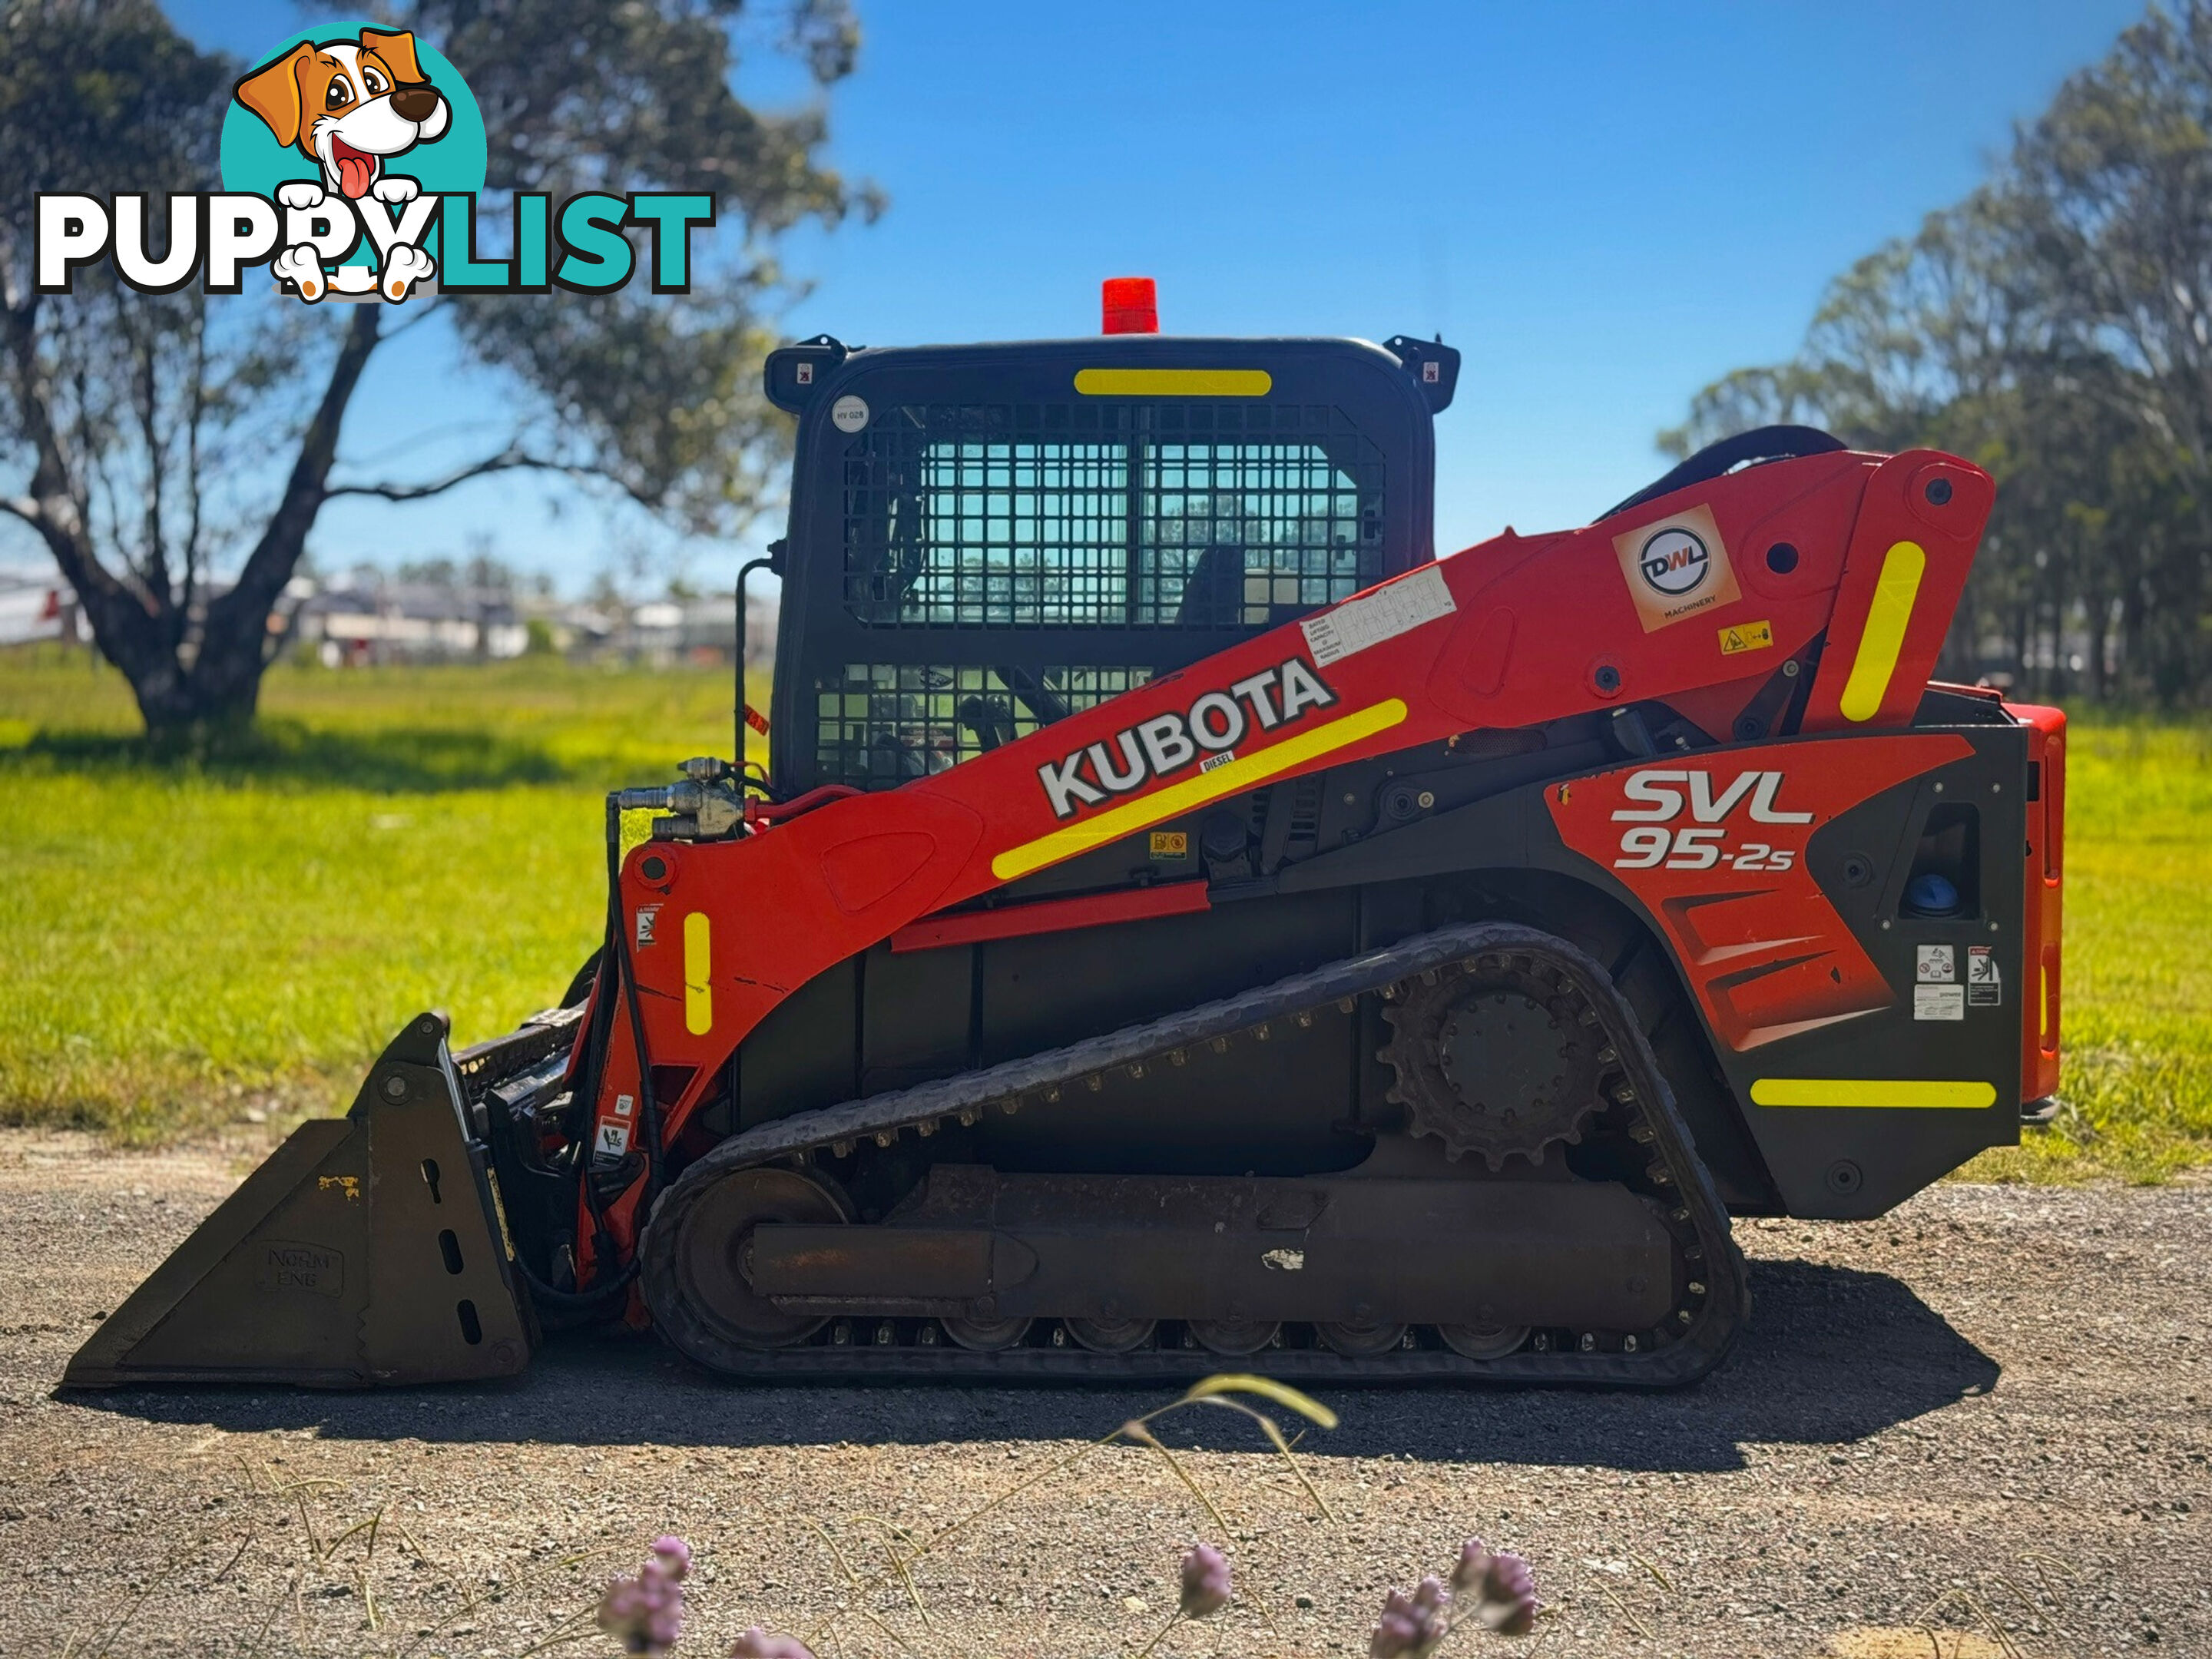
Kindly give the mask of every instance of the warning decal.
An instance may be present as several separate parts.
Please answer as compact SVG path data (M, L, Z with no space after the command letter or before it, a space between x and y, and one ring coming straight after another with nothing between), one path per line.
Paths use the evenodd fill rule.
M1968 947L1966 988L1969 1004L1979 1006L1996 1006L2002 1004L2002 980L1992 946L1977 945Z
M1152 831L1150 837L1150 857L1156 859L1187 859L1188 855L1188 832L1173 831Z
M1955 947L1948 944L1923 944L1917 946L1916 979L1920 983L1948 983L1956 981Z
M1771 647L1774 642L1771 621L1767 619L1723 627L1719 631L1720 649L1723 654L1734 654Z

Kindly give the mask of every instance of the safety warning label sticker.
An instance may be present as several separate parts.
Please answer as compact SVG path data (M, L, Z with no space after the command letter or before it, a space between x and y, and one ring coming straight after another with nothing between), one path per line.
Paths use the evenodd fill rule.
M1432 564L1364 597L1350 600L1300 623L1316 665L1326 665L1455 611L1456 605L1441 568Z
M1963 985L1916 985L1914 1000L1914 1018L1917 1021L1963 1021L1965 1018L1966 988Z
M1774 642L1771 620L1759 620L1723 627L1717 631L1722 654L1735 654L1771 647Z
M1978 945L1968 947L1966 988L1968 1002L1973 1006L1994 1006L2002 1005L2002 981L1993 947Z
M1956 979L1955 947L1949 944L1921 944L1917 948L1917 981L1922 984L1954 982Z

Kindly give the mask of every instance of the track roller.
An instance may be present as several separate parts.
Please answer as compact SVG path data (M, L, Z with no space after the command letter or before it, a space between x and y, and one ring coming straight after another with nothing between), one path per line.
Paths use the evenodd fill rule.
M1033 1322L1029 1317L1013 1317L992 1320L949 1316L941 1321L947 1335L960 1347L975 1352L994 1352L1018 1346L1029 1332Z
M1365 1326L1323 1322L1316 1326L1322 1340L1334 1352L1350 1358L1370 1358L1390 1352L1402 1345L1409 1327L1402 1323Z
M1279 1340L1281 1327L1278 1322L1241 1319L1192 1320L1187 1328L1198 1344L1210 1352L1231 1357L1242 1357L1257 1353Z
M1093 1319L1069 1318L1063 1322L1066 1332L1079 1346L1094 1352L1111 1354L1128 1353L1144 1346L1152 1337L1156 1322L1146 1319Z
M1496 1326L1466 1324L1439 1325L1438 1334L1451 1350L1469 1359L1492 1360L1502 1358L1516 1352L1528 1337L1529 1326Z

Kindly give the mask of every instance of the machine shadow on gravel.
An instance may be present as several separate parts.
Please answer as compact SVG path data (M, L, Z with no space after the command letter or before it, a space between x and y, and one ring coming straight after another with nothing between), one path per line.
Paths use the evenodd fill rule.
M1743 1443L1844 1444L1996 1388L2001 1368L1893 1276L1793 1260L1752 1261L1753 1339L1702 1385L1672 1393L1491 1387L1322 1390L1345 1418L1337 1431L1307 1436L1299 1449L1309 1457L1405 1455L1422 1462L1589 1466L1640 1471L1720 1472L1741 1467ZM67 1394L66 1401L143 1420L240 1432L313 1429L325 1439L707 1447L1048 1440L1099 1434L1176 1392L1175 1383L1113 1388L1060 1384L1013 1389L957 1384L757 1387L719 1382L651 1340L586 1337L554 1341L515 1382L347 1395L236 1387ZM1243 1443L1228 1425L1210 1425L1206 1445L1230 1449Z

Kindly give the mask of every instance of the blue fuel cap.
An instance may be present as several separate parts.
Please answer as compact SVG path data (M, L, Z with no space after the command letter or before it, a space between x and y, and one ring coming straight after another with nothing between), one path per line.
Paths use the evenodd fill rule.
M1933 872L1926 872L1911 878L1904 893L1904 905L1907 910L1920 915L1942 916L1957 914L1960 907L1960 893L1954 884L1942 875Z

